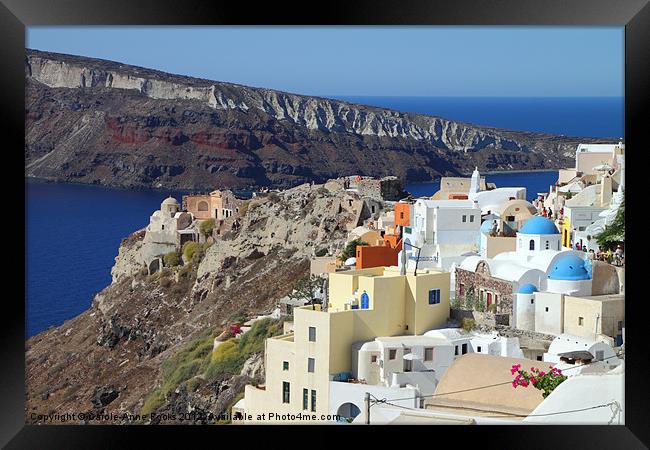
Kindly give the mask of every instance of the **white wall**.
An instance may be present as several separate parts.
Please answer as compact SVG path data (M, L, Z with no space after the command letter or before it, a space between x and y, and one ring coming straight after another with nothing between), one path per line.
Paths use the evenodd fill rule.
M329 414L336 414L340 406L346 403L353 403L359 408L361 412L360 416L365 416L365 393L368 392L377 398L396 399L407 399L390 402L398 405L413 408L419 408L418 390L414 388L392 388L379 385L373 385L343 382L330 382L329 397Z
M561 250L560 244L561 244L561 234L544 235L530 234L517 233L516 248L517 253L530 255L534 255L544 250L547 250L546 245L548 241L548 250ZM534 250L530 250L530 243L531 239L534 243Z
M569 378L559 385L527 418L523 419L523 423L556 424L579 424L624 425L625 421L624 411L625 407L624 396L624 374L621 368L605 374L587 374ZM621 408L620 412L613 411L610 407L587 409L598 405L605 404L616 401ZM579 410L573 413L553 414L560 411L564 411Z
M571 226L573 230L582 231L588 226L592 224L599 219L599 214L607 208L585 207L573 207L565 206L564 211L564 215L569 218Z
M417 346L408 346L411 350L411 354L415 355L417 359L412 360L412 368L410 373L421 371L430 370L434 370L434 376L438 381L449 366L453 363L454 357L454 347L451 345ZM387 385L391 383L393 373L400 373L404 372L404 352L403 348L385 347L380 350L380 380ZM429 348L433 347L433 361L424 361L425 347ZM389 351L391 348L396 350L396 355L394 360L389 360Z
M560 294L545 292L538 292L534 294L535 300L535 331L542 333L557 335L563 333L564 296Z
M546 290L553 293L559 293L576 296L590 296L592 291L592 280L560 280L548 279L546 285Z
M534 294L525 294L517 293L513 304L515 320L515 327L524 330L535 331L535 301Z

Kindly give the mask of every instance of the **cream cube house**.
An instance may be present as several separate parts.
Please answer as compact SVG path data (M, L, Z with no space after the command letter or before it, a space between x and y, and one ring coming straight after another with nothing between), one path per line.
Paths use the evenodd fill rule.
M449 273L429 270L419 271L416 277L412 272L402 275L397 267L378 267L329 274L329 298L327 311L322 311L319 305L294 308L294 333L267 339L265 346L265 386L246 386L244 405L246 423L290 422L309 423L334 421L341 406L330 400L330 384L347 381L337 381L337 375L352 372L352 345L357 342L369 341L382 336L416 335L435 328L444 327L449 316Z

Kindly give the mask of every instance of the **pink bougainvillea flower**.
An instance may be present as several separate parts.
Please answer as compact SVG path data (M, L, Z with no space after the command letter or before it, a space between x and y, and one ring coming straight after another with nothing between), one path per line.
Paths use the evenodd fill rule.
M543 372L539 372L539 376L541 377L545 376L546 373L542 371Z
M517 383L518 382L514 381L512 383L513 388L516 388L517 387Z

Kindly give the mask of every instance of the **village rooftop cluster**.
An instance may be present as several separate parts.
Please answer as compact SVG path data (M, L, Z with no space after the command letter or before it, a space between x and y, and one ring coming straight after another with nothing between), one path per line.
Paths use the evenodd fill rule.
M625 323L624 294L624 236L610 238L603 247L602 235L619 219L624 203L624 143L612 144L580 144L576 149L574 168L560 170L557 182L528 203L526 187L499 187L487 182L476 169L470 178L442 177L439 192L424 198L403 197L399 179L352 176L328 181L345 192L339 208L355 214L347 236L354 253L313 255L310 276L324 281L304 298L284 297L270 316L286 318L282 335L267 339L264 353L265 384L246 386L244 398L235 404L231 415L245 418L234 423L268 423L268 416L281 418L313 413L325 422L387 424L413 423L432 424L623 424ZM208 194L183 196L182 205L170 196L151 217L144 239L150 245L141 258L151 274L164 266L163 254L181 251L186 243L217 239L240 227L242 201L229 191L215 191Z

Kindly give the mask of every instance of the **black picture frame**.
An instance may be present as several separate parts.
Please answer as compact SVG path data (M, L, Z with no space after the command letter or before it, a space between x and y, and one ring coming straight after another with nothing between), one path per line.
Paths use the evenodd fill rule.
M650 7L647 0L495 0L417 1L403 2L379 0L369 1L308 3L285 5L269 2L254 3L189 0L178 2L167 0L57 0L0 0L0 46L2 53L0 76L0 119L6 130L3 136L4 155L17 159L4 165L3 178L19 174L13 167L25 162L19 147L24 144L24 87L25 27L33 25L500 25L625 26L625 137L628 159L626 180L628 201L627 226L626 266L631 267L627 282L631 300L626 302L627 314L625 426L530 426L466 427L461 430L451 427L413 427L394 434L407 445L460 445L476 439L481 447L510 448L601 448L624 449L645 448L650 442L648 368L648 348L642 333L648 329L648 302L641 284L645 245L642 232L647 229L643 212L644 184L644 153L650 152L645 126L648 109L650 68ZM307 442L292 436L285 427L197 427L39 426L25 425L25 382L24 378L25 308L16 295L9 295L12 277L6 275L3 322L0 331L3 359L0 369L0 444L9 448L64 448L131 447L139 437L151 447L162 441L170 445L175 439L189 446L202 438L210 439L213 445L228 445L225 436L242 445L267 445L278 432L279 444ZM352 433L368 432L369 427L335 427L326 429L298 427L314 436L354 438ZM21 181L17 179L5 199L5 208L14 209L17 187ZM383 445L375 434L386 429L373 427L368 443ZM265 436L259 440L251 431L263 431ZM445 444L445 438L452 438L452 444ZM577 66L566 70L581 70Z

